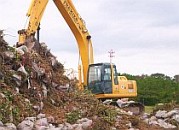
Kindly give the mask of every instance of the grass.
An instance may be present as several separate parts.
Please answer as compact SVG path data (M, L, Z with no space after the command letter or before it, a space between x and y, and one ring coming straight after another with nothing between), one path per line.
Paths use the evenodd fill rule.
M145 113L151 114L149 113L153 112L154 106L145 106Z

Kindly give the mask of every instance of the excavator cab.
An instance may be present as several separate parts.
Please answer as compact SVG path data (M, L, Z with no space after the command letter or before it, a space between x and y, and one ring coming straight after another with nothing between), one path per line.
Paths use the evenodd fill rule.
M88 89L92 91L93 95L94 93L97 98L105 99L110 98L116 99L121 98L127 97L125 98L132 97L136 97L137 95L137 88L136 81L132 80L128 80L125 76L118 76L117 70L115 65L114 64L106 63L96 63L98 64L93 64L89 65L88 72L88 76L87 83Z
M110 94L114 91L111 90L113 90L112 85L112 80L114 80L114 82L117 86L118 83L117 76L116 66L114 65L112 65L108 63L100 63L96 64L93 64L89 65L88 74L88 87L92 92L94 94ZM113 67L113 69L112 69L111 67ZM113 72L111 71L113 70Z

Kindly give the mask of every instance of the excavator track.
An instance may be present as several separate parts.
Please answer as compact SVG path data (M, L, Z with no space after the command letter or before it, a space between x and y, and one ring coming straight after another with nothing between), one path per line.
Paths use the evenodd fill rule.
M143 104L139 102L130 101L119 104L118 101L112 101L108 104L111 105L116 106L126 111L129 111L133 113L133 115L141 115L145 112L145 108Z
M133 113L135 115L142 115L144 113L145 109L144 105L142 103L136 102L131 103L128 104L124 107L122 108L126 111L129 111Z

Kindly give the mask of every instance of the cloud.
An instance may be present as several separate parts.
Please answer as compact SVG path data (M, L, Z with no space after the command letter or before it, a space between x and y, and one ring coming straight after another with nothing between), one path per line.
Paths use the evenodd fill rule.
M177 30L178 32L179 28L178 18L179 16L179 10L177 6L176 7L177 2L179 5L179 1L174 0L176 1L158 0L152 0L148 1L138 0L133 1L129 0L121 0L119 1L114 3L114 2L107 3L103 2L103 4L101 12L104 12L108 17L109 15L108 19L104 20L103 24L106 24L106 30L113 33L111 34L114 35L121 34L121 38L123 38L127 39L126 37L133 39L133 37L139 36L142 34L143 37L148 37L148 32L155 33L157 29L158 35L162 34L161 35L162 38L163 29L164 30L169 31L168 34L171 35L171 32ZM169 27L168 24L172 24ZM144 35L146 31L147 35ZM175 30L173 29L175 26Z
M158 72L160 71L171 75L175 73L179 73L178 68L179 64L176 58L179 53L179 7L179 0L96 0L85 0L81 1L73 0L74 3L79 13L85 21L88 29L92 37L92 42L93 44L96 62L109 61L108 52L112 48L115 52L115 59L121 59L115 63L120 66L125 71L131 73L147 73ZM66 55L64 62L68 62L69 56L72 63L77 61L78 56L74 57L74 55L78 55L78 49L76 41L71 31L56 7L53 1L49 1L41 22L41 35L40 39L48 45L48 47L62 59ZM31 0L26 1L12 0L14 1L6 0L0 6L0 19L1 17L0 26L1 29L7 29L7 34L16 35L16 38L7 36L5 37L10 43L14 43L18 40L17 30L22 29L26 23L26 19L25 15ZM157 56L157 60L153 58Z

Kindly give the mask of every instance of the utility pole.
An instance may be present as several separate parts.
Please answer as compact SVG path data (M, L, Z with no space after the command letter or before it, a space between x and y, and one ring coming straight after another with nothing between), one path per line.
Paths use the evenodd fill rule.
M115 53L112 49L107 53L109 53L110 61L111 65L112 63L112 58L114 57L114 53Z

